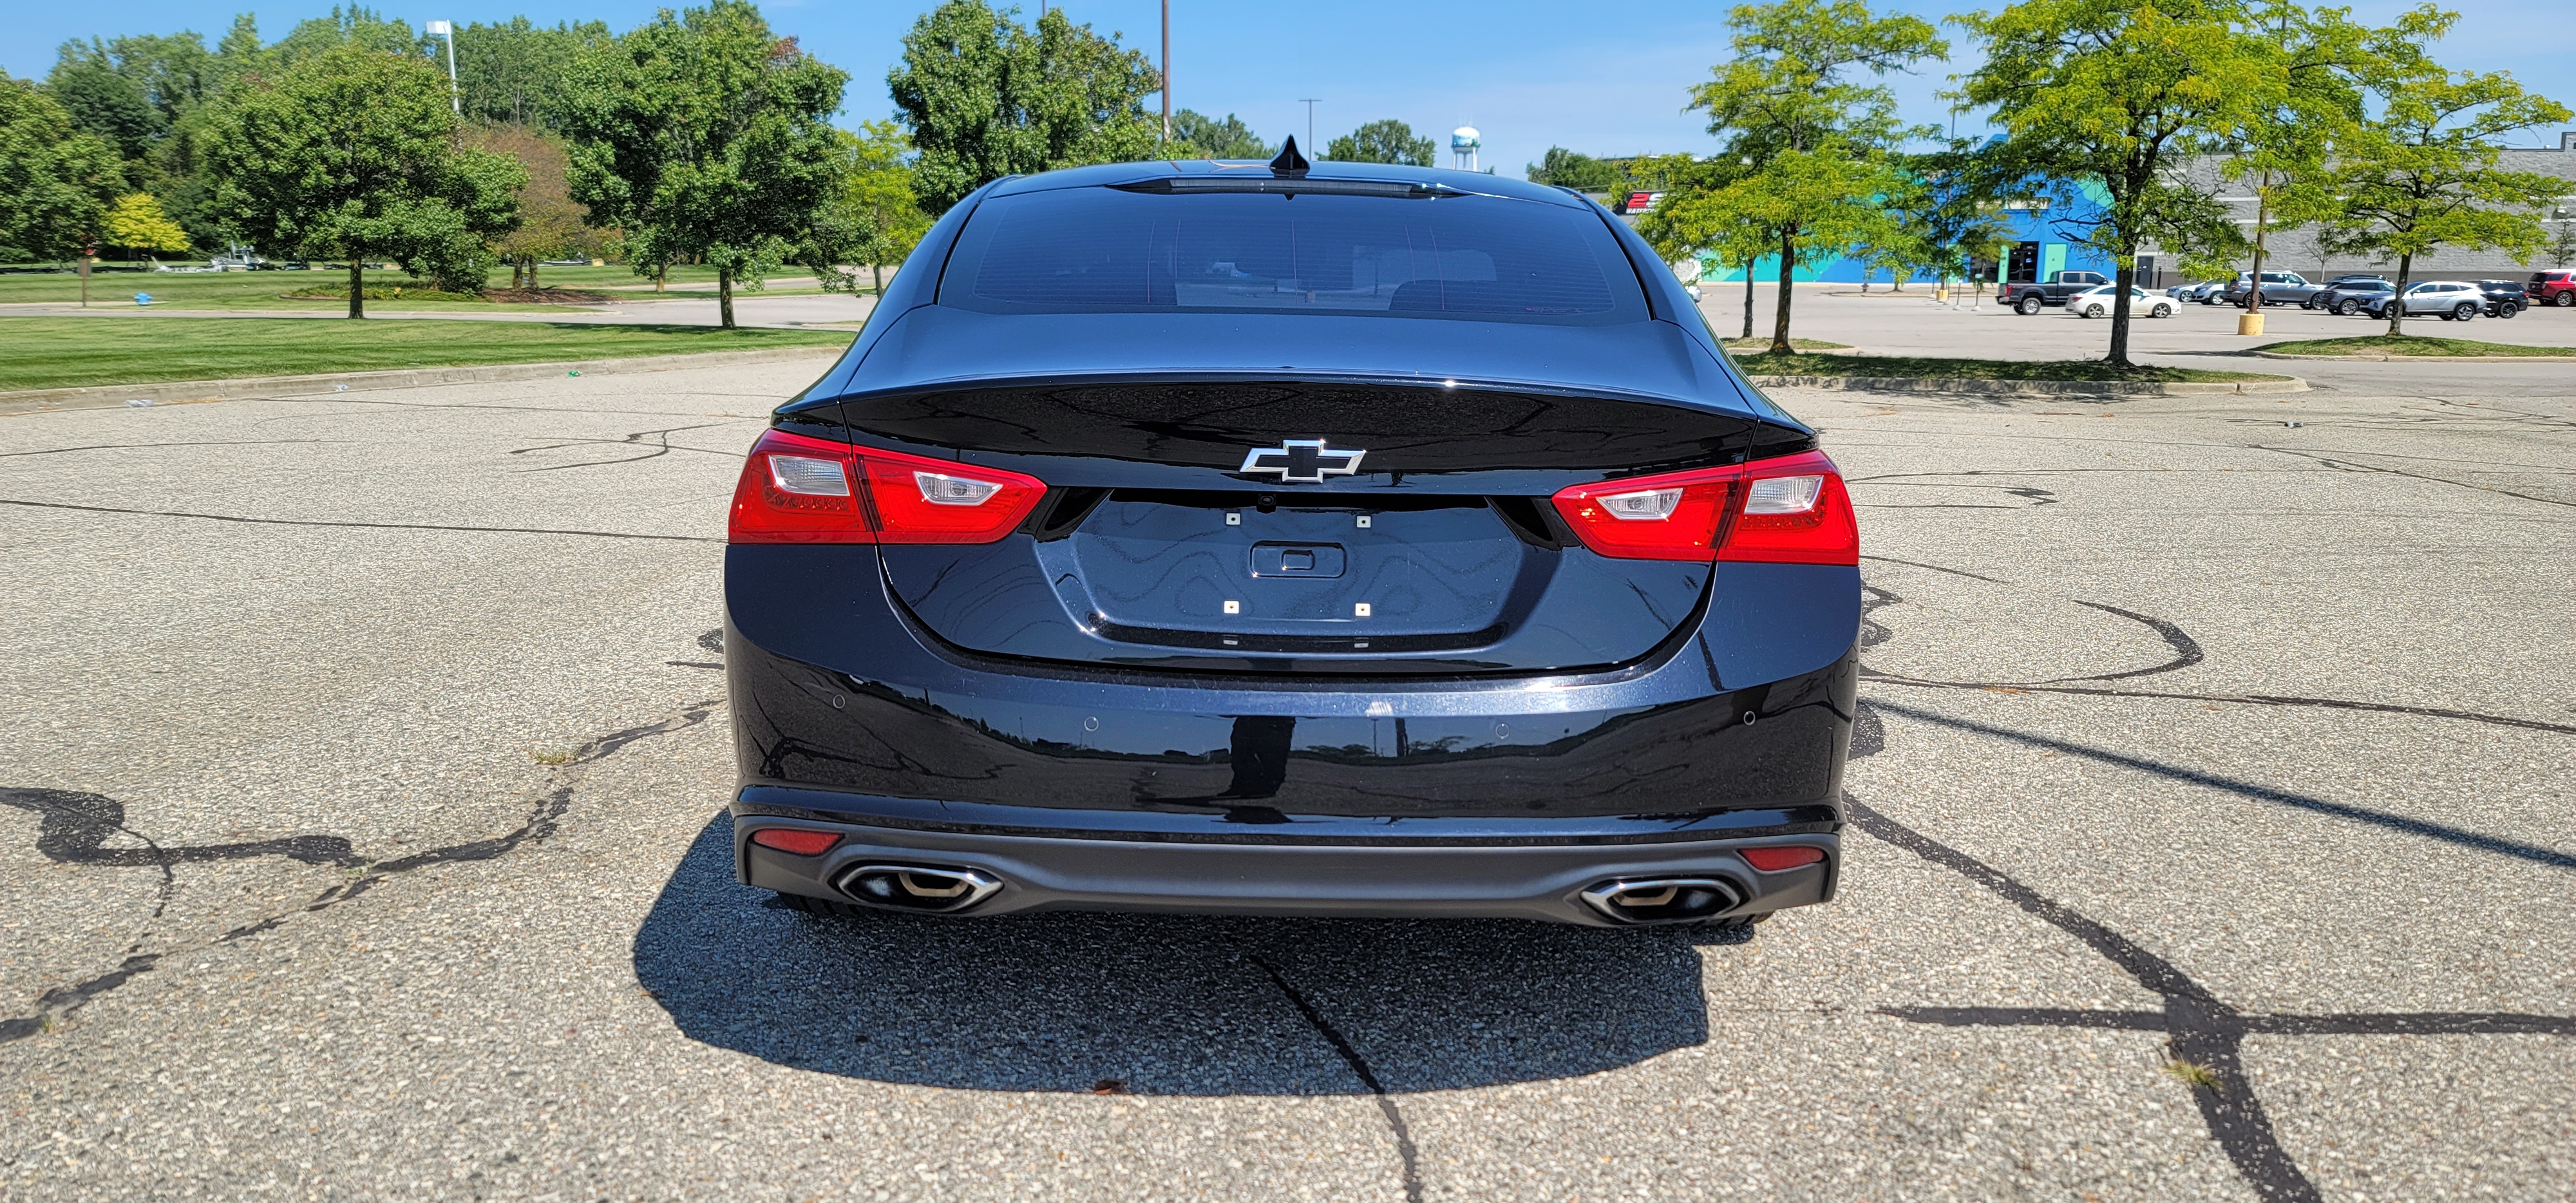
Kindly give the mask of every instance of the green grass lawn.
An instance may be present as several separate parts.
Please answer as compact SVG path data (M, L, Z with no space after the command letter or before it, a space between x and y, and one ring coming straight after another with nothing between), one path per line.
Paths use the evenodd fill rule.
M163 381L530 362L849 344L851 332L751 329L729 331L701 326L623 326L556 323L372 319L363 322L276 318L114 318L0 317L0 391Z
M1739 354L1732 357L1750 375L1956 378L2005 381L2131 382L2160 383L2207 382L2216 383L2280 380L2288 377L2248 372L2144 366L2122 371L2100 360L2038 361L1882 356L1861 357L1826 354Z
M2317 355L2353 355L2380 354L2434 357L2476 356L2561 357L2576 356L2576 348L2492 343L2439 337L2375 335L2369 336L2283 342L2264 345L2255 349L2280 354Z
M1722 343L1730 353L1736 353L1740 360L1744 352L1760 352L1772 343L1768 335L1754 338L1735 338L1723 339ZM1844 350L1849 349L1849 345L1826 341L1793 338L1790 343L1794 350L1802 352Z
M345 301L286 298L283 294L319 287L346 287L346 271L278 271L207 273L154 273L105 264L91 274L90 306L132 308L137 291L151 294L154 306L187 309L255 309L345 311ZM651 279L637 276L624 264L599 267L542 267L538 283L549 288L608 290L621 302L652 299ZM0 303L78 303L81 295L79 277L69 272L31 273L0 273ZM369 312L499 310L514 312L574 311L566 307L407 297L367 302ZM675 291L664 295L698 298L713 295L714 273L711 268L673 268L669 280ZM821 292L810 275L786 268L770 278L774 284L765 295L737 289L737 297ZM427 282L398 271L368 271L365 276L367 287L428 288ZM488 288L508 288L511 276L506 268L498 268L487 279Z

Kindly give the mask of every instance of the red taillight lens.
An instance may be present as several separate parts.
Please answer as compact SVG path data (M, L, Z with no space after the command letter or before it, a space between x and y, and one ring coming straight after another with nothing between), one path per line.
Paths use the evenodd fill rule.
M1710 561L1720 525L1728 509L1731 488L1742 469L1725 467L1569 487L1553 495L1553 504L1583 542L1596 553L1610 557L1696 561Z
M774 430L764 433L749 454L738 482L729 525L730 543L983 543L996 541L1014 529L1045 493L1044 482L1023 474L835 442Z
M749 840L754 844L800 856L818 855L836 846L843 838L837 833L781 828L767 828L753 833Z
M1856 566L1859 554L1856 518L1843 481L1832 461L1819 451L1746 464L1735 515L1716 558L1720 560Z
M1720 560L1857 566L1857 523L1837 468L1820 452L1809 452L1732 467L1705 469L1570 487L1552 496L1555 506L1587 548L1610 557L1701 561Z
M1743 849L1740 854L1756 870L1764 872L1776 872L1821 862L1826 858L1822 850L1811 846L1774 846Z

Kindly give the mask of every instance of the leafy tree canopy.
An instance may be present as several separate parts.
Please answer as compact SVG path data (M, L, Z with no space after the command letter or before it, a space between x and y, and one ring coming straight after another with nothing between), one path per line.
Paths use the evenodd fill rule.
M1173 142L1166 149L1167 158L1250 159L1267 160L1276 153L1276 148L1265 142L1232 112L1220 120L1186 109L1180 109L1173 116Z
M903 41L903 62L887 76L889 91L919 155L914 167L916 193L927 212L941 214L979 186L1006 175L1155 157L1160 119L1147 116L1142 100L1159 88L1158 74L1145 56L1068 19L1061 7L1047 11L1032 30L981 0L948 0L918 20Z
M101 137L77 130L69 113L51 97L29 83L0 75L0 254L10 258L69 259L98 233L110 205L125 188L124 174L115 149Z
M217 204L231 222L270 255L328 256L349 262L350 317L363 317L363 266L369 260L390 259L452 291L480 289L483 270L482 239L515 225L517 192L527 175L513 159L459 147L446 74L425 60L349 44L322 51L273 79L255 77L227 93L214 108L205 155L219 188Z
M848 76L775 34L748 0L717 0L706 7L671 13L581 55L564 96L561 123L572 139L569 173L571 197L589 208L592 223L621 227L639 273L692 257L717 267L720 322L733 327L732 296L736 282L756 290L809 230L835 179L834 132L825 119L839 108Z
M920 208L909 161L910 141L900 126L891 122L865 122L859 132L835 130L836 184L826 203L817 211L806 256L826 290L858 292L857 276L842 265L866 265L876 292L882 296L885 267L903 262L931 226L930 217Z
M528 287L535 287L539 261L568 255L589 255L605 240L585 222L583 209L570 196L568 179L569 159L562 140L536 127L518 124L494 124L472 129L465 137L470 146L515 161L526 172L527 182L519 196L519 224L489 240L491 249L512 266L514 278L524 274Z
M1332 139L1318 158L1326 160L1422 166L1433 166L1437 151L1437 143L1431 137L1417 137L1406 122L1392 119L1383 119L1364 124L1348 134Z
M1779 0L1765 5L1739 5L1728 14L1735 57L1692 91L1692 107L1709 113L1709 132L1727 140L1724 154L1751 171L1732 183L1722 211L1770 231L1780 262L1772 352L1789 354L1794 270L1800 257L1837 254L1883 236L1887 216L1876 200L1902 181L1894 155L1904 141L1930 133L1898 122L1893 92L1882 84L1860 82L1948 52L1933 25L1911 16L1876 17L1861 0Z
M121 198L105 216L101 241L109 246L144 252L181 253L191 250L191 241L186 231L169 219L159 202L147 193L131 193Z
M568 74L583 51L613 40L605 22L559 23L551 28L536 25L523 15L501 24L470 23L456 28L458 88L466 117L492 123L552 126Z
M1604 192L1618 188L1626 177L1617 164L1558 146L1550 146L1539 163L1528 166L1525 173L1531 181L1589 192Z
M2501 168L2498 146L2509 134L2570 120L2569 107L2528 92L2506 72L2449 71L2432 61L2425 45L2448 29L2452 16L2418 11L2372 37L2372 53L2358 63L2356 74L2377 116L2343 126L2329 160L2294 192L2293 208L2321 218L2320 244L2332 254L2357 254L2397 262L2396 288L2407 288L2413 260L2444 246L2505 250L2524 263L2548 244L2547 207L2568 189L2562 177ZM2403 309L2389 306L2389 334L2402 334Z

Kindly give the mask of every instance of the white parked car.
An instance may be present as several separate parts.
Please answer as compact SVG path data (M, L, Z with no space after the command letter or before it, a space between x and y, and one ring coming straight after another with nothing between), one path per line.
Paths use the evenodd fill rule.
M2404 313L2409 316L2436 315L2443 320L2469 321L2479 316L2490 302L2476 283L2453 281L2431 281L2411 285L2403 295ZM2384 319L2394 298L2380 298L2372 316Z
M2081 317L2096 318L2109 316L2116 305L2118 288L2117 284L2106 284L2072 295L2066 303L2067 308ZM2130 290L2132 314L2156 318L2168 318L2177 311L2177 302L2168 297L2152 295L2134 285Z

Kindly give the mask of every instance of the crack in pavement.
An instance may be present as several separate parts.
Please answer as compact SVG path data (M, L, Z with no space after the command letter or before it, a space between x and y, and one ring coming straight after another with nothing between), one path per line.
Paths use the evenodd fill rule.
M1282 972L1267 959L1254 954L1247 958L1259 966L1304 1018L1325 1039L1371 1093L1381 1113L1391 1129L1401 1164L1401 1176L1407 1203L1422 1203L1425 1191L1418 1169L1418 1152L1407 1125L1395 1103L1370 1066L1349 1041L1288 981Z
M100 795L48 789L0 789L0 803L32 811L39 816L38 852L55 863L158 867L163 877L152 920L160 919L176 886L174 865L279 854L308 864L336 865L353 875L303 905L221 933L198 947L231 943L278 927L297 914L318 912L357 898L390 878L438 865L491 860L554 835L574 796L580 770L640 740L684 730L704 722L723 700L711 698L683 706L658 720L593 737L547 773L557 784L536 794L526 819L518 827L496 836L444 846L386 861L369 861L356 855L345 837L312 835L237 844L165 847L125 825L123 805ZM0 1019L0 1044L47 1032L93 999L150 971L167 952L141 953L150 936L148 925L117 968L91 979L44 992L31 1015ZM144 849L109 849L99 846L116 831L131 835L147 844Z
M710 429L737 423L729 422L690 425L634 432L617 439L581 438L514 449L505 454L513 456L578 446L600 445L613 446L637 446L650 448L645 454L612 460L569 463L522 470L518 474L555 471L641 462L679 450L726 456L739 453L671 444L670 434L693 430ZM657 438L658 442L646 445L642 440L649 436Z
M653 541L683 541L722 544L727 540L711 537L645 533L594 531L548 528L521 528L467 525L285 519L86 505L0 498L0 505L72 511L193 519L246 524L312 527L534 534Z
M2336 459L2329 456L2269 445L2255 444L2255 449L2306 459L2337 470L2388 475L2432 483L2438 483L2555 506L2576 508L2576 501L2539 496L2513 490L2347 460Z

